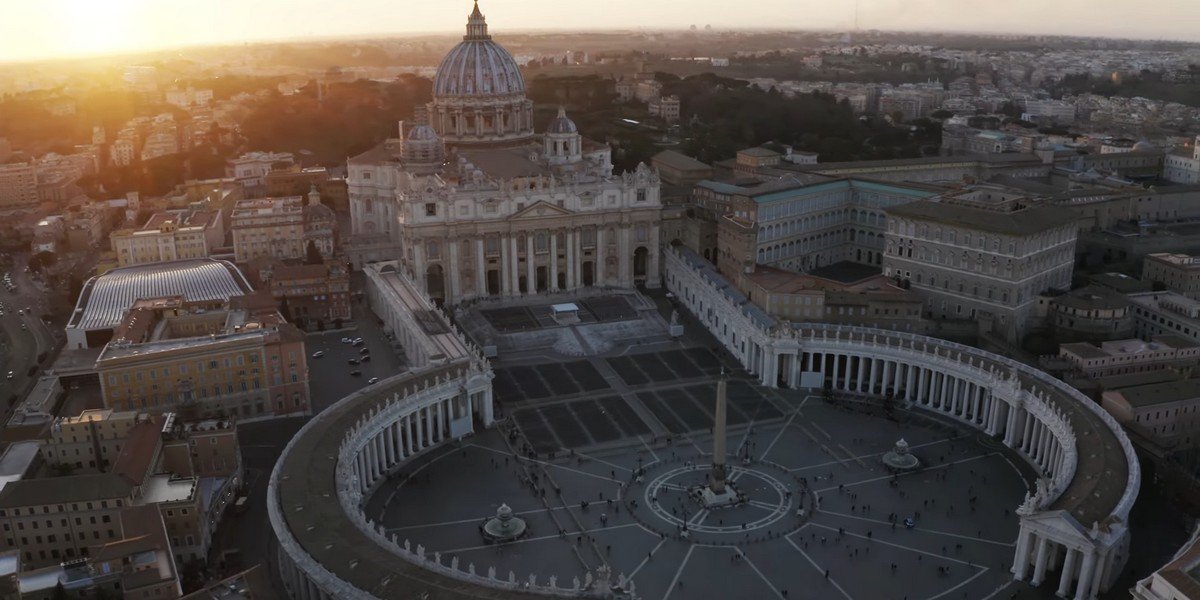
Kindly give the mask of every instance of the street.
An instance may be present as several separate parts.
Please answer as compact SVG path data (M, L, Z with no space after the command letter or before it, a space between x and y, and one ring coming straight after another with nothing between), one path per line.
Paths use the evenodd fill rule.
M341 398L367 385L372 376L384 379L402 371L402 362L379 327L374 314L364 310L365 314L359 315L356 328L310 334L306 340L309 370L310 395L314 413L322 411ZM354 366L347 363L348 359L361 359L360 351L362 347L370 349L371 360ZM357 337L364 338L364 346L356 346L341 342L342 337L353 339ZM312 358L313 353L323 350L325 357ZM361 370L361 377L350 376L352 370Z
M0 401L4 401L5 419L10 414L13 404L29 390L39 375L28 376L28 369L36 363L38 355L44 352L49 353L57 343L56 336L41 319L45 302L41 287L33 281L25 271L25 255L15 255L13 265L9 271L16 288L12 293L6 288L0 286L0 302L4 313L0 320L0 375L13 371L13 380L0 379ZM23 310L27 307L33 309L31 313Z

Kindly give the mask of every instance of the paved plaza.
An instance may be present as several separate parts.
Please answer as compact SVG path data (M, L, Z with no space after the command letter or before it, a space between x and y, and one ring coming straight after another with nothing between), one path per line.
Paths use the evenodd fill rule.
M1011 512L1027 489L1018 471L991 441L901 414L900 423L797 396L787 398L787 419L735 428L728 436L732 480L750 499L736 508L705 510L683 491L705 481L712 437L706 433L666 437L633 436L628 445L545 460L515 454L504 430L495 430L425 457L380 489L368 504L368 514L398 536L486 572L492 566L503 578L511 570L523 581L533 572L543 581L553 574L564 583L604 563L633 579L642 598L985 598L1012 582L1009 567L1018 520ZM478 528L504 502L531 527L527 537L504 545L485 544ZM879 460L900 436L928 466L917 472L892 476Z
M919 414L848 397L831 402L805 392L760 388L692 324L680 340L666 336L667 308L611 318L643 322L638 340L625 340L593 355L563 356L550 347L527 347L496 358L494 389L503 423L496 428L420 457L378 489L367 503L367 514L400 539L485 574L493 567L498 577L547 582L552 575L563 586L607 563L616 575L631 577L639 598L1034 598L1042 595L1013 580L1009 572L1017 529L1015 509L1028 489L1022 471L998 442ZM706 509L692 496L709 478L716 383L723 370L728 381L728 430L729 480L743 499L737 506ZM524 335L541 330L594 336L586 328L605 319L589 317L574 327L559 327L542 319L545 307L503 307L500 313L479 311L497 332ZM516 541L495 545L485 542L480 527L504 503L528 523L528 533ZM903 437L924 466L910 473L891 473L880 460Z

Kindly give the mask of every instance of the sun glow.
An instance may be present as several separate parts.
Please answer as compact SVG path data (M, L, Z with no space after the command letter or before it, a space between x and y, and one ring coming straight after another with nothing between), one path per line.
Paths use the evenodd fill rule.
M59 49L58 54L87 55L137 49L143 45L145 33L139 11L147 3L143 0L41 0L47 3L44 8L59 25L59 36L53 45Z

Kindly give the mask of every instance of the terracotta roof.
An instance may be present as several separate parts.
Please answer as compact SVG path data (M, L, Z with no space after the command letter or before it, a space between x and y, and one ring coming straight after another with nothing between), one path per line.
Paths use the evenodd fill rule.
M133 426L126 434L126 439L118 456L114 462L112 472L128 481L132 485L141 485L149 474L158 453L165 416L161 415L155 415Z
M0 493L0 508L35 506L85 501L127 498L132 494L132 487L126 479L114 473L104 473L31 479L9 482Z

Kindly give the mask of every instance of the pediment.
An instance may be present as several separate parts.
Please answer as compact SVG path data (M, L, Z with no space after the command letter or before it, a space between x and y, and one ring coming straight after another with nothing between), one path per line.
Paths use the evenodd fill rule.
M1054 531L1058 534L1056 539L1072 539L1078 544L1091 544L1089 532L1071 514L1063 510L1054 510L1037 513L1023 518L1027 524L1036 524L1042 528Z
M545 201L539 201L511 215L508 220L513 220L534 219L570 215L574 213L563 208Z

